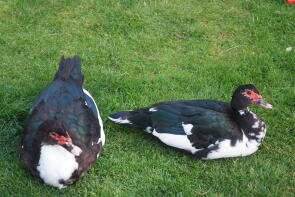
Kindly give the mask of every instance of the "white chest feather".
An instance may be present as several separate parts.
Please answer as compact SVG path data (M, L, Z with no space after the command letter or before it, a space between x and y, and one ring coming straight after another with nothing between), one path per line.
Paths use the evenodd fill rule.
M39 162L37 168L39 172L40 177L42 178L45 183L56 187L61 188L66 187L58 182L60 181L58 180L68 180L76 169L78 169L78 164L75 159L74 155L69 152L65 149L59 145L42 145L41 150Z
M257 151L258 148L260 144L256 140L252 140L248 139L243 133L243 137L242 140L238 140L235 145L232 146L231 144L231 140L224 140L220 142L215 143L218 144L218 149L210 152L207 156L208 157L202 159L216 159L221 158L232 157L247 156Z

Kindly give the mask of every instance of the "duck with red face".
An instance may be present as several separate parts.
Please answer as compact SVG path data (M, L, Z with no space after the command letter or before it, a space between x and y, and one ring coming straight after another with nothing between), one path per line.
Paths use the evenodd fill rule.
M56 74L53 82L42 92L33 105L29 113L24 132L21 148L21 161L31 173L45 183L59 188L63 188L74 183L81 178L92 165L101 152L105 141L105 137L102 123L96 103L88 91L83 88L83 76L81 72L79 57L64 59L62 57L59 68Z
M72 143L72 140L68 133L69 132L66 132L66 136L63 136L59 134L56 132L50 132L49 134L52 139L56 140L56 142L59 146L60 145L75 156L79 156L82 151L80 148Z
M243 93L244 97L245 96L252 101L251 104L262 106L262 107L271 109L272 107L273 106L269 104L263 100L261 95L259 94L258 90L254 87L252 87L253 90L246 89ZM255 88L255 92L254 90L253 88Z
M212 100L169 101L155 104L149 107L128 111L122 111L109 115L109 119L119 124L142 129L158 138L159 140L168 145L188 152L201 159L214 159L230 157L246 156L254 153L260 145L265 135L266 130L265 123L259 117L249 110L249 105L258 105L269 109L273 106L264 101L254 85L249 84L239 86L234 92L230 103Z

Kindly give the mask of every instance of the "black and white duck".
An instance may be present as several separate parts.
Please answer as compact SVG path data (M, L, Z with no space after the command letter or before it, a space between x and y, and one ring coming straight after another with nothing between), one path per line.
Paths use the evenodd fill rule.
M214 159L231 157L246 156L255 152L261 144L266 132L266 127L264 122L259 117L249 110L248 106L253 104L261 106L265 108L272 108L272 105L266 103L254 85L242 85L237 88L233 94L231 103L212 100L202 100L174 101L158 103L148 107L130 111L123 111L109 115L109 119L116 123L142 129L158 138L167 145L187 151L192 154L201 159Z
M34 103L30 110L24 130L20 153L21 153L21 161L32 174L40 179L45 183L59 188L63 188L74 183L81 178L96 160L103 148L105 141L105 136L102 121L96 103L88 91L83 88L83 76L81 72L80 58L77 56L66 59L62 58L57 72L52 83L41 93Z

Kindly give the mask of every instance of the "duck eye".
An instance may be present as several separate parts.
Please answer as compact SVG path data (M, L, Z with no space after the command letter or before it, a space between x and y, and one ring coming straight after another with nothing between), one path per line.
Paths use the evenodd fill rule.
M250 91L245 92L249 95L251 95L253 93Z

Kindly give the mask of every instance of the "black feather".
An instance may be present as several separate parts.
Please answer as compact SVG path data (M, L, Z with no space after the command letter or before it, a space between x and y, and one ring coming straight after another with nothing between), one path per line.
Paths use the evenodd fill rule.
M82 88L83 82L83 76L81 72L80 58L76 56L72 58L65 59L62 57L59 68L54 78L54 80L40 95L36 100L33 105L28 116L24 130L23 140L22 138L21 158L22 162L33 175L39 177L38 171L36 170L40 155L40 149L41 143L52 144L49 137L49 132L56 131L67 131L75 145L82 149L82 153L76 159L79 165L78 170L74 172L69 180L59 180L66 185L73 183L83 176L85 171L89 169L97 158L97 154L102 151L102 143L97 143L101 135L101 127L100 127L94 103L89 96L85 95Z
M209 153L220 148L218 143L226 140L230 140L230 145L235 146L238 140L243 140L244 133L250 139L256 140L257 144L260 144L262 136L261 132L264 132L264 124L259 118L248 111L247 106L254 103L251 98L244 95L245 91L252 90L259 96L259 93L255 86L251 85L243 85L237 88L233 94L231 103L211 100L192 100L161 102L148 107L143 108L132 111L126 111L115 113L109 116L117 123L146 130L156 136L162 141L168 145L190 151L197 157L202 158L206 158ZM132 123L127 123L120 120L127 120Z
M60 61L59 68L54 78L54 80L60 79L61 80L65 81L71 79L76 82L82 87L83 82L83 78L84 78L81 72L81 67L80 58L79 56L75 56L72 58L66 58L66 60L63 56Z

